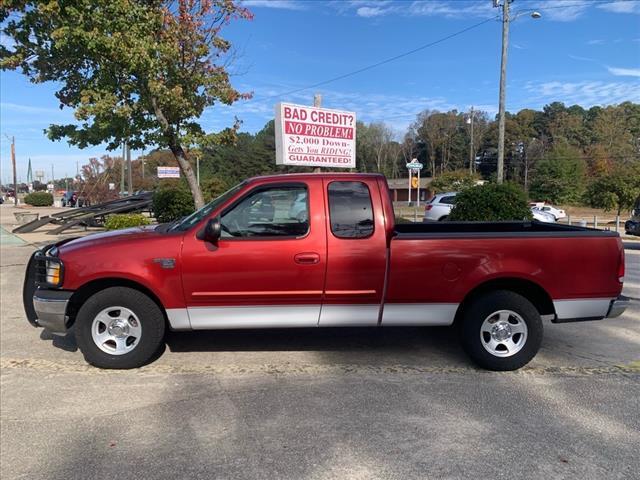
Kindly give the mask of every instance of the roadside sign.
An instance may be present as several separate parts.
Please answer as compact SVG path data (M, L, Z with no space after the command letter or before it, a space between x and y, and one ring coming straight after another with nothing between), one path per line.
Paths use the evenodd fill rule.
M171 167L163 166L165 167L158 166L157 169L157 177L160 178L180 178L180 171L179 167Z
M319 167L356 168L356 113L352 112L284 103L276 104L275 132L276 140L276 164Z
M409 169L415 170L419 170L423 169L424 165L422 163L418 162L410 162L406 164L406 168Z

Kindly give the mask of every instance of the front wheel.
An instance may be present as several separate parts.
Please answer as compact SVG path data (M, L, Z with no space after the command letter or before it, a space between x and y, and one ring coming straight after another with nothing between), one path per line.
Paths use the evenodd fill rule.
M165 327L164 315L158 305L144 293L134 289L123 287L112 287L97 292L84 303L78 312L75 323L76 339L79 347L88 363L101 368L127 369L140 367L149 362L159 349L163 342Z
M496 291L481 296L467 305L463 313L461 333L463 348L475 363L484 368L497 371L506 371L515 370L527 364L537 353L541 344L543 333L543 327L539 312L531 302L519 294L509 291Z

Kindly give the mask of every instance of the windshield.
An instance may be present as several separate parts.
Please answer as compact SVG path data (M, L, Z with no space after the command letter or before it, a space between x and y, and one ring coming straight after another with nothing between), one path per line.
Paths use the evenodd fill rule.
M242 182L224 193L193 213L181 220L170 228L169 231L185 231L198 223L242 188L247 182Z

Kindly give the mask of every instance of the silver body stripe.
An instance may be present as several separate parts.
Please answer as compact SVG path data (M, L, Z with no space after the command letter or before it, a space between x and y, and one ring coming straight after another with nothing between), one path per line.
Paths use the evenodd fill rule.
M272 328L317 327L320 313L320 305L300 305L270 306L245 306L223 307L188 307L188 312L192 329L196 330L217 329Z
M587 318L604 317L607 313L611 302L614 298L602 298L594 299L589 299L554 300L553 303L558 319L568 319Z
M172 330L191 330L191 325L188 312L186 308L175 308L173 309L166 309L167 316L169 323Z
M167 316L172 330L180 330L262 328L357 326L376 326L380 306L376 304L360 305L288 305L213 307L196 307L167 309ZM453 303L422 303L400 304L389 303L384 305L381 325L386 326L447 326L453 323L459 304ZM583 299L557 300L553 302L558 319L593 318L606 316L612 297L598 299Z
M380 308L380 304L371 304L369 305L323 305L321 311L319 326L323 327L342 326L376 326L378 323L378 317Z
M382 318L382 326L447 326L453 323L459 304L455 303L423 303L401 304L386 303L384 307Z

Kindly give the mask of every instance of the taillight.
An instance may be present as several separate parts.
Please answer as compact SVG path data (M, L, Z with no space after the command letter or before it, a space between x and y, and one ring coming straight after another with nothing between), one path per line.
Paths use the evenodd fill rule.
M425 211L430 211L432 208L432 204L427 204L425 207Z
M621 284L622 283L624 282L625 270L625 258L624 249L621 245L620 252L618 270L618 280Z

